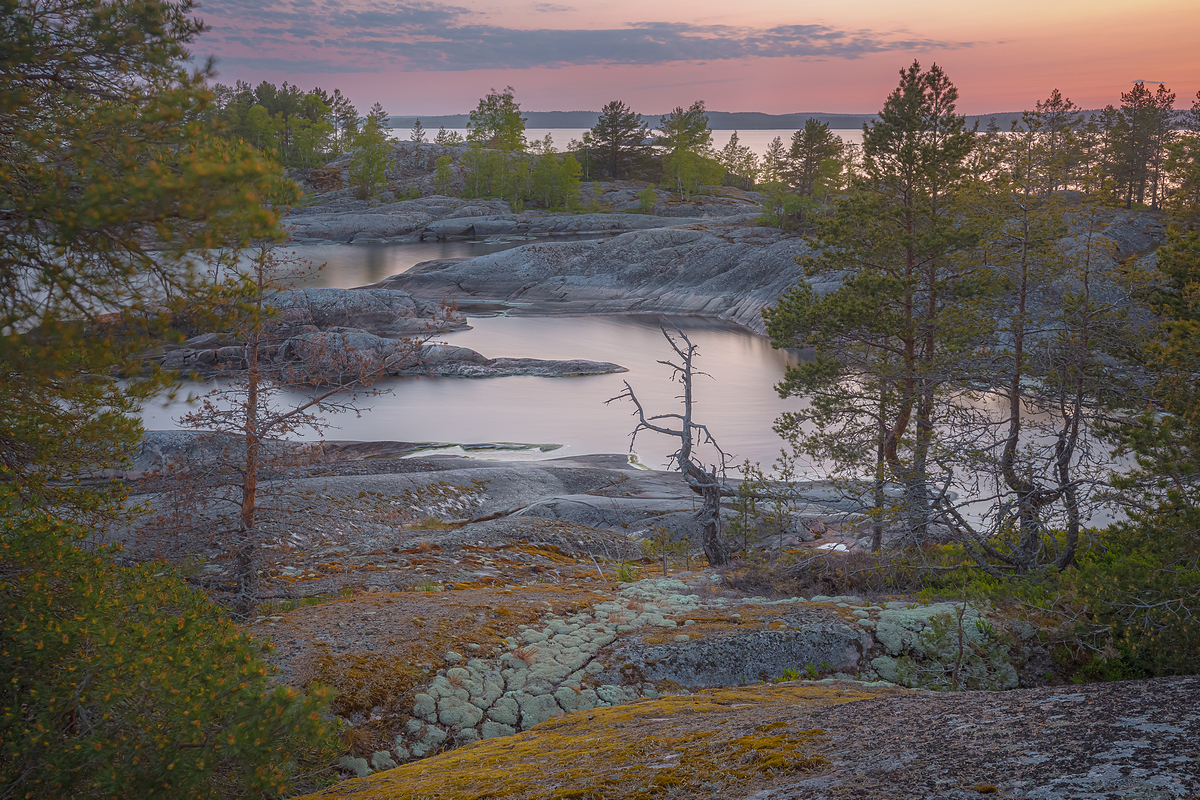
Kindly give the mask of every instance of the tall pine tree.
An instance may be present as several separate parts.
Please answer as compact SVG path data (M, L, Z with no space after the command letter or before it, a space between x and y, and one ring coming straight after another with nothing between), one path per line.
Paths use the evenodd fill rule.
M919 541L925 538L936 498L930 475L945 396L957 387L959 363L980 336L988 314L981 311L993 290L989 274L962 258L976 238L963 221L958 198L967 175L966 165L975 143L974 133L954 110L958 91L937 65L924 72L916 61L906 69L875 121L864 126L862 173L838 204L835 214L819 221L815 238L819 254L806 265L811 273L840 273L841 289L817 298L805 284L797 287L765 314L772 339L779 345L807 344L817 349L817 360L789 370L780 394L822 393L829 397L856 397L853 407L876 418L855 423L871 439L860 450L865 475L876 476L883 470L903 487L903 500L894 512L909 539Z
M648 125L623 102L614 100L605 105L596 124L591 130L591 144L595 150L597 163L603 173L616 180L628 177L648 157L649 149L645 142L649 136Z

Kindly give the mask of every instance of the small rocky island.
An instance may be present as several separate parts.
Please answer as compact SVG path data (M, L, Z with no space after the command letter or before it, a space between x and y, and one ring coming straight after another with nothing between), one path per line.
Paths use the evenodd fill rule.
M257 358L291 375L296 383L343 381L366 374L375 379L418 376L478 378L520 375L546 377L593 375L626 371L618 364L577 360L544 360L525 358L489 358L469 349L432 341L434 336L469 328L464 315L454 305L415 298L405 292L379 288L358 289L312 288L275 292L265 299L272 312L263 337L271 342L258 348ZM163 367L204 377L246 370L249 357L246 344L230 334L200 333L177 345L161 344L155 354Z

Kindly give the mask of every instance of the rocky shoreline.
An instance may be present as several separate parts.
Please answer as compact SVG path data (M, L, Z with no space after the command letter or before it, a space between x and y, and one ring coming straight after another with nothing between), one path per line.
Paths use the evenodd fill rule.
M293 244L387 242L400 243L453 238L537 237L563 240L539 242L470 259L429 261L374 285L430 302L455 301L464 306L502 304L521 314L607 314L640 313L697 315L735 322L759 334L765 333L760 311L797 283L807 280L819 294L839 285L836 274L809 278L797 261L813 253L803 236L760 225L762 196L724 186L680 204L668 192L657 190L650 208L643 208L638 194L647 185L628 181L584 183L582 213L515 210L505 200L456 198L437 195L433 169L438 158L453 157L451 190L462 190L464 148L396 141L388 170L389 190L376 200L358 200L348 185L347 158L300 177L312 201L291 210L286 221ZM1140 268L1153 267L1153 252L1165 236L1161 214L1110 209L1101 212L1101 235L1109 246L1096 248L1096 257L1114 266L1135 261ZM1083 230L1069 230L1065 242L1087 246ZM604 240L571 240L577 235L606 235ZM406 191L420 194L417 199L395 199Z
M725 222L624 233L609 240L538 243L464 260L427 261L373 286L403 291L422 298L445 297L468 309L472 303L504 303L520 314L605 314L636 313L695 315L735 322L761 335L766 332L760 311L798 282L806 279L798 260L812 252L803 239L774 229L741 226ZM835 287L835 280L817 283L818 292Z
M287 380L299 384L346 382L368 376L372 379L417 376L475 378L515 376L562 377L603 374L627 371L617 363L580 360L546 360L527 358L489 358L471 349L431 341L432 336L470 328L463 313L447 303L415 298L405 292L381 288L358 289L313 288L275 292L264 303L274 311L263 336L271 343L258 346L257 357L263 366L271 366ZM162 343L150 356L165 368L201 376L238 374L248 368L250 354L245 343L231 334L210 332L196 335L179 344Z

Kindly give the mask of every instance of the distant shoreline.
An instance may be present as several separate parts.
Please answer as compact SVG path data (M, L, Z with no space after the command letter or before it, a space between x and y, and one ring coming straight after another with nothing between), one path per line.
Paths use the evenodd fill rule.
M730 112L708 111L709 127L713 130L795 130L803 128L808 119L815 119L835 129L859 128L875 119L875 114L837 114L810 112L777 115L755 112ZM578 128L590 129L597 123L599 111L561 111L539 112L522 112L527 128L552 129ZM393 128L411 128L418 118L425 129L435 131L440 127L464 129L469 121L469 114L419 116L407 115L391 115L388 124ZM970 115L966 117L968 123L978 122L982 128L992 120L1003 127L1020 118L1023 112L1000 112L992 114ZM660 116L645 114L641 118L653 128L658 124ZM1097 112L1084 111L1086 116Z

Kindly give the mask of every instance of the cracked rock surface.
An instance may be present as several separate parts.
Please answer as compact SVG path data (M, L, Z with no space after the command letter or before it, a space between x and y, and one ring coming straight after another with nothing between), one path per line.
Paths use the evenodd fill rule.
M831 736L827 751L835 754L829 773L754 793L753 800L835 800L841 798L930 798L934 800L965 800L982 796L1031 800L1139 798L1143 800L1170 800L1200 797L1200 677L1173 678L997 692L922 694L866 700L821 710L811 718Z
M688 687L735 686L767 682L809 664L847 679L854 673L872 680L878 674L867 664L875 639L861 621L903 619L913 631L921 631L922 616L911 608L889 610L854 597L770 600L760 597L734 599L715 595L718 576L686 575L687 579L650 578L622 585L611 599L603 599L568 616L549 615L534 625L520 625L518 634L505 639L505 651L499 657L463 659L456 651L443 656L449 666L414 696L413 717L397 743L416 758L431 754L448 743L459 744L525 731L564 714L627 703L639 698L658 698L663 691L686 692ZM772 621L766 629L752 623L755 616L767 611ZM846 621L836 618L843 608L865 614ZM923 620L942 611L935 605Z

